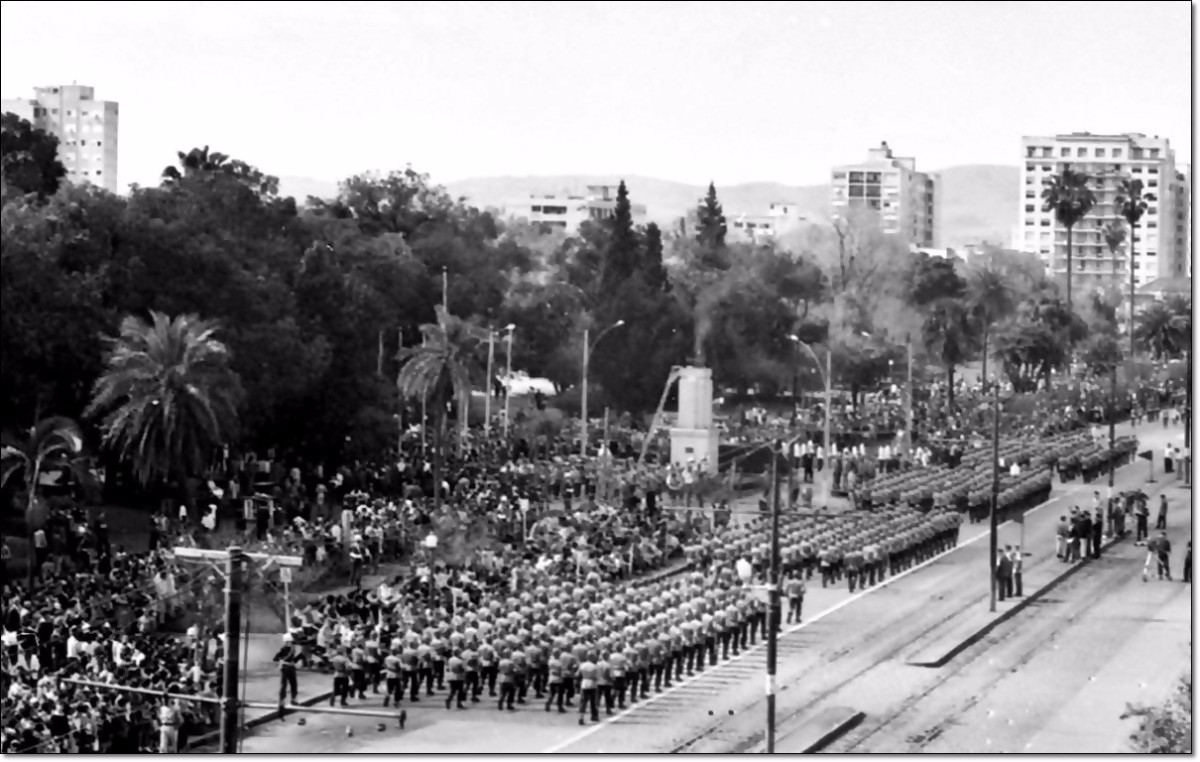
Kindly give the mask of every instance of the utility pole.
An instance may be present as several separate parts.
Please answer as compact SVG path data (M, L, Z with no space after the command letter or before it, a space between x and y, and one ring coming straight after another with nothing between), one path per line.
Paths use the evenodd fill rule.
M485 434L490 436L491 416L491 403L493 391L493 373L495 332L490 326L488 329L488 344L487 367L485 386L485 421L484 426L485 430Z
M906 406L906 423L905 446L906 452L911 454L913 449L914 407L914 382L913 378L914 364L914 348L910 332L906 335L907 355L907 383Z
M990 557L989 561L990 591L990 611L995 613L997 600L998 510L998 500L1000 479L999 472L999 384L995 383L993 387L993 456L992 469L993 473L991 499L990 522Z
M771 543L768 584L769 606L767 621L767 666L766 689L767 725L766 753L771 754L775 752L776 701L776 676L777 670L778 632L781 612L779 582L780 552L779 541L779 525L781 505L780 497L781 477L779 465L780 449L778 441L772 451L772 486Z
M585 327L583 333L583 353L581 374L580 447L580 456L586 459L587 455L588 425L588 380L590 348L589 343L589 328Z
M1115 533L1112 523L1112 501L1114 493L1116 461L1112 456L1115 445L1116 384L1117 363L1113 364L1110 374L1110 388L1108 402L1108 424L1109 442L1108 497L1105 513L1108 517L1109 533ZM1130 362L1130 369L1132 374L1133 361L1131 355ZM1103 515L1101 521L1106 520Z

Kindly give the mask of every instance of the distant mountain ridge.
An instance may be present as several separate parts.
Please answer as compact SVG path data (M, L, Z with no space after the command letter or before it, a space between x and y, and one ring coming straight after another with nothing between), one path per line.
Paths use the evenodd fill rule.
M1018 217L1021 192L1019 167L999 165L964 165L939 170L939 245L956 247L985 240L1007 246ZM696 205L706 187L635 175L557 175L553 176L503 176L466 179L444 184L451 194L481 208L507 209L532 195L584 194L588 185L613 184L624 178L633 200L646 206L648 218L662 225L674 223ZM829 219L829 185L795 186L772 182L755 182L716 188L727 217L764 213L772 202L791 202L813 221L824 222ZM337 193L337 184L308 178L280 178L281 192L301 200L308 196L329 197Z

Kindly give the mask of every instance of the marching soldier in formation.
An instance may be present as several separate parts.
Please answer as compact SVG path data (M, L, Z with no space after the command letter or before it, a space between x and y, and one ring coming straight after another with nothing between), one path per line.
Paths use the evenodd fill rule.
M734 571L732 559L766 558L761 526L729 528L719 543L697 551L698 569L683 576L635 588L589 580L551 585L504 600L495 600L458 616L436 610L401 626L385 612L378 627L338 625L343 633L333 638L334 701L347 702L354 673L356 695L363 697L365 684L376 679L372 658L386 683L385 706L404 700L419 701L422 684L428 697L449 681L446 709L466 709L466 700L479 701L485 688L500 711L515 711L531 689L546 711L566 712L578 700L579 722L598 721L601 700L607 715L671 687L678 681L754 646L766 630L767 603L747 593ZM787 623L801 621L805 579L819 568L824 585L838 580L843 567L852 588L873 585L956 545L960 521L957 513L920 514L902 509L882 509L868 516L860 514L781 518L781 544L788 560L784 593L789 603ZM282 673L301 653L292 643L279 654ZM281 674L281 687L296 693Z

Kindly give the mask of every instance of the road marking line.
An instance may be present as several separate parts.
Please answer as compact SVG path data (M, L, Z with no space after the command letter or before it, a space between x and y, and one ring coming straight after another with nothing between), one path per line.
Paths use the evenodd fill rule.
M702 672L678 682L661 693L657 693L598 723L541 752L545 754L554 754L597 733L608 725L641 709L699 679L707 676L765 647L765 639L758 644ZM786 637L840 610L851 603L929 565L961 548L974 543L990 535L990 528L917 565L881 581L874 586L851 595L809 619L783 631L779 637ZM1024 512L1027 516L1092 485L1081 482L1059 496L1050 499ZM998 529L1016 523L1014 518L999 524Z

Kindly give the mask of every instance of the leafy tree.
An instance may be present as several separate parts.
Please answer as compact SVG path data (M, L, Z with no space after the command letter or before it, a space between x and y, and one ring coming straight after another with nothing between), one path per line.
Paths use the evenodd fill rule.
M769 284L772 290L793 312L797 321L803 324L808 320L811 307L824 301L828 295L829 281L813 257L807 253L796 255L771 245L760 247L753 255L751 263L755 276L765 284Z
M1082 359L1090 374L1095 377L1106 377L1116 370L1122 359L1121 349L1113 333L1095 333L1090 334L1083 353Z
M80 478L85 470L81 458L83 435L78 425L71 418L53 417L38 421L22 438L5 433L0 440L0 488L5 487L18 478L23 481L26 492L25 521L30 548L33 549L33 533L44 525L47 517L45 506L37 499L41 475L62 470ZM30 558L28 584L33 589L36 577L36 564Z
M183 489L188 478L201 475L215 449L232 442L237 430L237 409L241 393L239 378L229 367L229 350L217 337L218 325L189 314L172 319L163 313L151 311L149 321L132 316L123 319L118 336L109 340L104 372L95 383L93 399L84 416L102 417L101 433L104 444L117 451L143 486L170 480Z
M420 345L404 348L400 354L402 364L397 381L398 390L403 397L410 399L425 399L428 411L432 414L434 430L434 454L433 475L435 504L441 505L447 423L452 405L460 411L460 419L470 399L472 373L475 367L474 349L479 339L478 330L438 306L436 313L438 322L421 325L422 341Z
M943 297L930 304L922 334L925 345L929 352L937 358L946 370L948 387L948 402L953 405L954 397L954 373L956 368L968 359L974 348L969 309L961 299Z
M1087 336L1087 326L1079 316L1067 310L1052 283L1043 283L1037 294L1022 302L1014 316L996 336L996 356L1001 359L1007 377L1019 392L1035 389L1039 379L1048 384L1051 371L1064 369L1070 362L1070 347Z
M21 194L35 193L41 200L51 196L58 190L61 180L66 174L66 169L58 158L58 137L7 111L0 120L0 178L6 191L10 188Z
M609 231L603 266L601 288L606 293L620 286L639 269L641 246L633 226L632 213L627 187L622 179L618 187L613 216L605 222Z
M1129 259L1130 263L1129 282L1129 323L1131 327L1135 324L1134 316L1135 296L1135 285L1134 264L1138 223L1149 208L1149 203L1158 200L1154 194L1144 193L1143 180L1124 178L1120 184L1120 189L1114 201L1114 205L1118 213L1129 226ZM1130 330L1130 359L1136 355L1133 340L1134 330Z
M172 165L165 167L161 173L162 180L166 183L178 182L187 177L194 177L198 175L222 172L228 170L230 157L226 154L210 151L207 145L202 148L194 148L187 152L177 151L178 161L178 166Z
M651 222L647 225L643 234L642 253L638 271L649 288L666 292L670 289L670 283L663 259L664 250L662 232L656 223Z
M1073 309L1072 291L1073 283L1072 249L1073 245L1073 228L1089 213L1096 202L1095 195L1089 186L1092 180L1091 176L1084 172L1073 170L1068 162L1059 174L1046 178L1042 195L1044 212L1053 212L1058 223L1067 229L1067 260L1066 303L1068 312Z
M697 224L696 241L700 244L706 258L710 260L710 264L717 262L726 245L727 223L713 182L710 182L706 195L697 209Z
M519 284L507 295L499 324L513 324L518 326L517 339L514 343L513 367L523 370L535 377L543 377L549 380L559 389L579 382L581 346L579 340L586 317L580 290L566 283L553 281L547 284L527 283Z
M908 293L912 303L920 307L926 307L942 299L959 299L966 290L966 284L963 278L958 272L953 260L942 257L934 257L924 252L920 252L911 259L911 273Z
M1017 302L1015 289L1009 278L997 270L990 269L985 266L971 268L967 270L965 300L972 324L977 330L981 344L982 366L982 376L986 382L989 348L989 340L998 324L1005 320L1014 312Z

